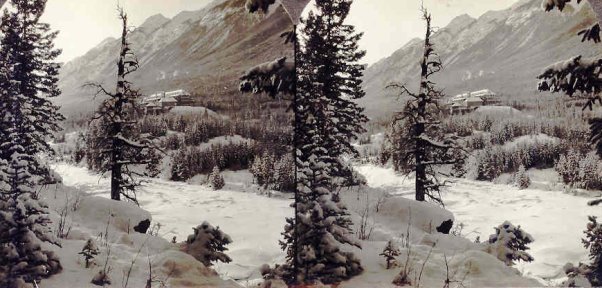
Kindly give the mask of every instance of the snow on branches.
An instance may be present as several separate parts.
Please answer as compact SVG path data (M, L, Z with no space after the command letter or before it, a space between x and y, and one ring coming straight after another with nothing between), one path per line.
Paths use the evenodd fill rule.
M213 190L221 190L225 185L225 181L223 177L220 172L219 166L215 166L209 176L209 182Z
M555 93L562 92L572 97L576 95L582 95L588 99L583 109L593 110L594 104L602 105L602 80L601 76L602 72L602 59L585 59L581 56L577 56L568 60L559 62L550 66L538 77L541 81L538 86L539 91L549 91ZM590 140L596 146L598 154L602 156L602 118L595 118L590 120L590 129L591 133Z
M117 79L116 88L114 93L108 91L100 84L90 84L86 86L95 87L97 95L102 95L108 97L100 105L90 126L88 137L87 149L97 156L88 160L96 162L98 170L103 173L111 172L111 199L120 201L122 196L133 202L137 203L135 188L141 184L136 177L143 176L149 176L148 173L143 173L130 169L130 165L155 165L159 161L157 151L149 135L141 133L137 129L137 120L140 116L141 112L138 106L139 91L133 87L132 83L126 79L128 75L136 71L139 67L138 61L130 46L129 38L128 15L120 8L119 15L122 25L121 47L117 65Z
M584 232L585 236L582 240L584 247L589 250L589 255L590 263L579 263L577 267L571 263L567 263L564 268L564 272L569 278L563 283L564 287L598 287L602 285L602 225L597 222L597 217L593 216L589 216L589 221Z
M205 221L200 225L192 229L194 230L194 234L188 236L187 240L183 245L183 250L208 267L212 266L214 262L221 261L219 262L228 263L233 260L223 252L227 250L226 246L232 242L231 238L217 227L211 225Z
M522 230L520 226L516 227L506 220L504 223L497 227L495 227L496 233L491 235L488 242L484 244L487 252L495 256L509 266L515 265L515 261L523 261L530 262L535 259L530 254L525 251L529 249L528 244L532 243L534 239L531 235Z
M546 68L538 78L542 80L538 87L540 91L563 92L571 97L577 93L589 95L592 95L589 107L599 100L602 105L602 98L598 95L602 90L602 80L600 76L602 72L602 59L585 59L581 56L577 56L567 60L558 62Z
M254 13L260 10L264 12L265 14L268 10L270 5L274 4L277 0L247 0L245 6L249 13Z
M554 8L558 8L562 12L567 4L573 0L543 0L542 5L542 6L546 11L550 11L554 9ZM582 0L576 0L577 4L578 3L582 2Z
M589 223L587 224L587 228L584 232L585 234L585 238L581 240L585 248L589 250L589 257L591 262L588 267L591 273L586 276L592 284L598 286L602 285L602 225L597 222L597 217L593 216L589 216Z
M252 93L256 94L265 93L273 97L274 97L280 94L289 95L294 95L295 73L295 68L294 61L287 60L286 56L278 59L258 65L250 69L240 78L241 81L239 90L244 93Z
M44 11L46 0L32 1L24 1L10 0L0 20L0 90L0 287L32 287L34 283L60 272L62 268L58 257L51 251L44 250L44 242L60 246L49 225L51 224L47 205L39 199L37 186L56 180L50 170L37 155L42 154L50 154L54 152L47 141L53 133L60 130L59 122L65 119L58 111L59 107L53 105L49 98L58 96L60 92L57 85L60 65L54 61L60 54L60 50L55 50L53 42L58 32L50 31L50 25L38 22Z
M379 255L384 257L386 261L386 269L389 269L396 266L397 262L396 257L400 255L400 251L398 247L394 244L392 240L389 240L386 245L384 249Z
M393 88L399 91L399 96L405 96L409 98L406 103L404 109L395 116L392 131L388 137L388 141L393 148L391 154L396 167L405 172L416 171L416 201L425 201L427 197L443 205L440 195L441 189L445 183L439 182L435 166L454 164L454 167L461 167L464 161L464 152L456 142L455 135L448 135L441 132L441 122L439 118L441 113L440 100L444 96L442 90L436 88L430 77L442 70L442 64L438 56L435 52L431 37L433 30L431 26L431 16L426 9L422 9L423 17L427 26L424 44L424 54L420 65L421 71L420 89L418 93L411 92L405 84L390 84L386 88ZM407 165L399 163L411 163L412 168Z
M293 108L295 112L295 136L297 183L294 206L295 218L288 218L281 247L287 252L286 263L280 267L283 280L289 285L335 284L360 274L363 270L359 259L351 252L345 251L347 246L361 247L352 235L352 223L347 209L341 201L339 193L342 180L351 178L351 171L344 168L343 155L358 154L351 144L363 130L362 124L367 121L362 109L353 100L365 96L361 86L364 66L358 63L366 53L358 49L357 42L361 37L361 33L356 33L354 26L344 24L352 1L348 0L315 1L314 11L304 21L304 27L299 32L305 40L304 45L297 50L296 91Z

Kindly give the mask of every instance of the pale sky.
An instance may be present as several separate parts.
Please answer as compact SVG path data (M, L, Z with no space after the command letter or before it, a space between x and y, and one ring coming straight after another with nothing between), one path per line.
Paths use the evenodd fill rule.
M130 24L134 26L140 25L149 17L159 13L171 18L182 11L197 11L212 1L209 0L92 0L48 0L46 10L42 20L51 24L52 30L61 30L55 44L64 50L58 61L67 61L84 54L108 37L119 37L121 29L116 8L118 3L124 7L129 17Z
M370 64L390 55L413 38L424 38L425 29L420 10L422 0L354 0L347 23L355 25L358 32L364 32L364 36L360 44L363 49L368 50L363 62ZM444 27L457 16L464 14L477 18L486 12L492 10L502 10L508 8L518 0L424 0L424 5L431 12L434 26L439 27Z
M348 22L357 26L356 30L366 32L360 46L369 52L363 62L371 64L384 57L388 56L413 38L423 36L424 28L419 11L421 0L355 0ZM52 28L61 31L56 42L57 47L64 49L59 61L67 61L82 55L108 37L117 37L120 32L120 28L116 10L117 0L49 0L43 20L51 24ZM431 11L436 26L443 27L455 17L465 13L477 17L490 10L498 10L506 8L518 0L424 0L425 4ZM199 10L212 0L120 0L120 4L124 6L129 15L131 24L135 26L142 24L147 17L160 13L169 18L182 11Z

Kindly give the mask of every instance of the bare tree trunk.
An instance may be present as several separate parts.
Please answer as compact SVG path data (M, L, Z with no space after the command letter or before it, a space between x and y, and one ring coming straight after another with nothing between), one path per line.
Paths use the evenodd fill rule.
M428 61L432 50L432 46L430 42L431 30L431 17L425 13L425 18L427 26L425 40L423 58L421 64L421 77L420 88L418 97L417 122L414 127L415 131L416 151L415 155L416 167L416 179L415 183L416 187L416 193L415 197L417 201L425 201L425 197L426 191L425 186L427 178L426 167L424 163L426 159L426 154L425 143L423 143L422 137L425 132L425 123L427 116L427 107L428 79L429 73L428 69L429 65Z
M122 22L121 50L118 64L118 78L115 97L114 109L115 113L110 137L112 138L111 177L111 199L119 201L123 182L121 149L121 134L123 130L123 109L125 86L125 76L126 72L125 63L128 51L127 36L128 32L127 21L127 16L122 12L120 15Z

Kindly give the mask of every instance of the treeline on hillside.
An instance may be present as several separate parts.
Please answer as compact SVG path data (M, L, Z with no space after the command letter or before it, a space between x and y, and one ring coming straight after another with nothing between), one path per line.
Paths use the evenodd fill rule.
M602 162L595 155L589 142L589 127L587 120L591 115L582 109L582 103L574 101L568 102L557 100L546 103L526 104L521 107L529 107L528 110L485 113L470 113L463 115L451 115L444 118L441 128L444 133L455 133L462 142L470 156L465 167L466 176L478 180L492 181L504 173L517 173L522 165L526 169L534 168L541 169L555 168L565 184L584 189L602 189ZM396 133L389 131L377 160L382 164L389 163L392 152L389 138Z
M220 170L240 170L249 169L253 174L256 183L264 188L282 191L293 191L293 185L292 136L290 115L283 113L270 113L262 115L250 112L243 116L237 115L233 118L224 118L212 112L206 111L202 113L180 115L171 113L156 115L148 115L139 120L137 128L141 134L149 134L154 140L155 145L163 151L165 160L170 158L167 174L173 181L185 181L199 174L210 174L216 167ZM73 161L79 163L84 161L89 169L96 171L103 163L97 163L100 158L95 155L99 151L93 150L92 135L99 132L94 121L90 123L85 134L80 134L72 154ZM161 167L160 162L153 167ZM266 164L256 165L261 162ZM275 175L269 177L264 175Z

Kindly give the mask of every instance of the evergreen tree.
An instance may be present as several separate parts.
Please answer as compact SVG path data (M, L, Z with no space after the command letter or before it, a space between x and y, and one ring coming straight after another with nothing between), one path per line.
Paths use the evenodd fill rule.
M381 254L378 255L385 257L386 263L386 269L390 269L391 268L395 265L397 264L396 257L400 255L400 251L399 250L391 240L389 240L386 246Z
M200 225L193 229L195 234L189 235L182 249L187 253L190 254L207 267L213 266L213 262L221 261L219 262L228 263L233 260L223 252L227 250L226 246L232 242L231 238L217 227L214 227L205 221Z
M368 119L363 113L363 108L353 101L362 97L366 94L362 89L362 80L364 65L357 63L365 56L365 51L359 50L358 43L363 34L355 32L354 26L344 24L353 1L345 0L327 1L316 1L316 8L304 22L301 35L305 44L297 58L305 70L312 73L307 74L308 79L315 88L316 97L322 97L326 100L323 107L326 124L323 130L323 146L328 150L328 154L334 161L330 175L343 177L351 182L352 172L342 161L342 156L347 154L353 156L359 155L357 151L351 144L353 140L357 140L358 134L365 132L363 125Z
M225 182L223 177L220 173L219 167L215 166L209 176L209 183L210 183L213 190L220 190L225 186Z
M275 167L276 179L275 187L278 191L287 192L293 192L295 187L294 170L294 165L293 158L288 154L283 156L278 162Z
M394 159L394 163L405 162L413 163L411 170L415 172L416 192L415 196L417 201L425 201L426 197L443 204L440 193L444 183L440 182L437 176L436 166L451 164L456 165L464 160L462 151L456 143L453 135L444 134L441 130L441 123L440 119L441 111L439 103L443 95L442 91L437 89L430 78L442 69L442 64L434 50L434 44L430 41L433 30L431 24L431 16L426 9L422 9L423 17L427 26L424 44L424 53L420 64L421 70L420 91L416 94L410 91L406 85L392 84L387 87L398 89L401 97L406 95L410 97L402 111L396 115L393 125L399 126L398 133L402 134L393 138L403 143L395 143L395 147L403 147L403 153L392 154L400 158Z
M112 93L103 88L101 84L87 84L97 89L97 95L102 95L107 97L98 109L94 121L99 126L97 135L92 135L89 141L93 145L88 149L95 151L101 165L99 169L102 173L110 172L111 178L111 199L119 201L122 196L138 204L135 193L135 188L141 184L136 178L140 176L150 176L146 173L140 173L130 169L130 165L149 165L153 166L156 159L155 147L151 140L150 135L140 133L137 120L142 112L137 108L137 100L139 93L126 78L130 74L136 71L139 67L138 61L131 49L128 37L130 33L127 14L119 7L119 15L122 25L121 47L117 65L117 83L116 91Z
M515 173L514 178L514 184L521 189L525 189L529 187L531 183L531 181L528 175L524 165L520 165L518 171Z
M51 251L42 250L42 242L60 245L49 227L50 222L47 207L38 197L35 187L53 177L51 171L38 157L38 153L54 153L45 140L59 130L58 122L64 119L48 98L60 95L57 84L60 65L53 60L62 52L54 47L53 42L58 32L52 32L48 24L38 22L45 9L46 0L11 0L0 21L0 195L0 287L32 287L34 283L61 271L61 266L58 257Z
M514 265L516 261L532 262L535 259L526 251L530 249L528 245L534 241L534 238L523 230L520 226L516 227L506 220L504 223L495 228L496 233L491 235L488 242L484 244L487 252L495 256L509 266Z
M339 186L337 179L343 175L341 157L345 153L356 154L350 143L362 129L361 125L366 119L361 110L352 100L363 96L360 86L363 67L355 63L365 54L357 51L357 42L362 34L355 34L353 26L343 24L353 1L343 0L330 1L318 0L305 21L301 33L305 46L296 50L297 68L296 96L294 100L296 164L297 186L295 196L295 217L287 219L282 247L287 250L287 263L282 267L284 280L289 284L337 283L359 274L363 269L358 258L352 253L343 250L341 246L346 244L360 247L359 243L351 238L351 224L346 207L341 203L337 190Z
M85 245L82 249L83 250L77 254L79 254L83 256L85 260L85 268L89 268L92 261L100 252L98 248L93 239L88 239Z
M560 156L558 161L556 162L555 169L558 173L562 179L565 184L570 184L572 185L577 183L579 178L579 160L581 156L577 151L571 149L567 153Z

